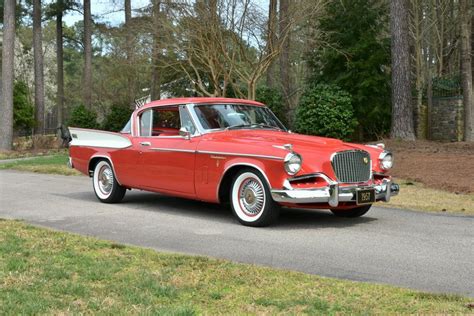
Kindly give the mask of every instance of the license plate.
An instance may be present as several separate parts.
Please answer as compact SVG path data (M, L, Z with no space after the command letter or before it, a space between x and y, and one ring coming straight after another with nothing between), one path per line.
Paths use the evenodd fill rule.
M361 189L356 191L356 203L357 205L370 204L375 202L375 190L373 189Z

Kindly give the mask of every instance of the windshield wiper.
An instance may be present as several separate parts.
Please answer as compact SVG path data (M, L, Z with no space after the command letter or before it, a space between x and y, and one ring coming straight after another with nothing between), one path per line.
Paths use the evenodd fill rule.
M282 129L275 126L269 125L263 123L259 123L257 124L243 124L233 125L225 128L225 130L239 129L242 128L268 128L273 129L280 130Z
M244 128L250 127L248 128L250 128L254 125L250 124L237 124L239 125L234 125L226 127L225 130L237 129Z
M279 130L281 130L281 128L275 126L262 123L258 123L260 124L252 124L252 127L267 128Z

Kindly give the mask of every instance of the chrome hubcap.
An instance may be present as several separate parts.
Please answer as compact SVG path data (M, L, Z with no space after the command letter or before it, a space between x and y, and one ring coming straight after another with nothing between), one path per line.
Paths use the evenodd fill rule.
M111 192L113 185L114 178L113 177L113 173L110 167L106 166L103 166L99 171L98 180L99 188L102 192L104 194L108 194Z
M247 179L242 183L239 194L239 198L241 206L244 212L249 214L250 216L254 216L261 212L263 208L264 204L264 194L263 189L260 183L254 179Z

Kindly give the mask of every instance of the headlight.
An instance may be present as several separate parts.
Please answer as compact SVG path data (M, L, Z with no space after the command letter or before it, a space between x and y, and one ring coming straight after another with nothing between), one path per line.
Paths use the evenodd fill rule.
M388 152L389 151L385 151L381 153L379 157L380 168L384 170L388 170L392 168L393 166L393 157L392 153Z
M302 159L300 155L295 153L289 153L285 156L284 163L285 168L286 172L290 175L293 175L297 173L301 168L302 163Z

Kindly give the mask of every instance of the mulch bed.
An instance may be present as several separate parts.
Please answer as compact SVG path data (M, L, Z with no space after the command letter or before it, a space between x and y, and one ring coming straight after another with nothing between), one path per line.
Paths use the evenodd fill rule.
M474 143L459 142L457 143L445 143L426 141L417 141L409 142L393 140L385 140L386 148L390 150L394 153L395 159L394 167L391 172L392 176L422 183L429 187L457 193L474 193Z

